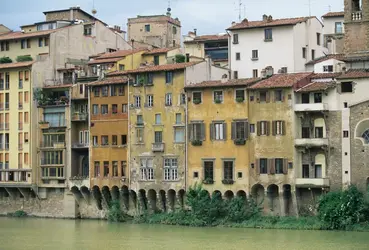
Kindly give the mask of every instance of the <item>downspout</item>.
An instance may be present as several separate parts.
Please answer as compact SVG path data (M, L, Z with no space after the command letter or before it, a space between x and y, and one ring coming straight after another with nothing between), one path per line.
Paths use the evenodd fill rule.
M130 78L132 77L128 76L128 77L127 91L128 93L127 101L128 117L127 121L128 129L127 127L128 135L128 142L127 148L128 152L128 156L127 163L128 161L127 168L128 166L127 172L127 176L129 172L128 189L131 190L132 177L131 168L131 141L132 137L131 137L130 110ZM133 65L134 59L133 61L134 54L133 56L134 44L134 39L131 39L132 48L131 61L131 69L133 69Z
M185 176L184 181L185 187L185 191L187 191L187 185L188 167L188 129L188 99L187 92L185 89L185 94L186 98L185 103ZM186 87L186 79L187 71L185 67L184 72L184 87Z
M89 160L89 173L90 187L90 191L91 189L91 181L92 177L91 172L91 167L95 165L92 164L92 147L94 142L91 139L91 117L90 112L91 96L90 94L91 88L88 84L87 86L88 92L88 109L87 111L89 115L88 116L88 122L89 140L89 151L88 149L89 156L88 154ZM95 174L96 176L96 173Z
M231 62L231 36L230 34L227 29L226 32L228 35L228 61L229 75L229 79L232 79Z

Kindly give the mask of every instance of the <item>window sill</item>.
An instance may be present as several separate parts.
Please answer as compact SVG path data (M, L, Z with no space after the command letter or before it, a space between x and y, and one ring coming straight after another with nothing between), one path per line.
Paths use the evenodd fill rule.
M258 61L260 59L258 58L251 58L251 61Z
M163 182L170 183L176 183L180 181L181 180L163 180Z
M264 42L272 42L274 40L272 39L264 39Z
M155 126L159 127L163 127L165 125L163 124L153 124L154 128Z
M143 142L139 142L141 143L136 143L133 145L145 145L145 143Z
M173 142L174 144L178 144L182 145L186 143L184 142Z
M173 127L184 127L187 125L183 124L173 124Z
M154 180L138 180L138 182L150 183L154 183L156 181Z

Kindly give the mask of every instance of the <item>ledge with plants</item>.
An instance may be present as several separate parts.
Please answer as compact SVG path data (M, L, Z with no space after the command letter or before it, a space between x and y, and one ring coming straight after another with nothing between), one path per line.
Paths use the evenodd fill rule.
M222 183L227 185L231 185L234 184L234 180L227 179L223 179L225 180L222 180Z
M222 100L220 99L216 99L213 101L217 104L221 104L222 102Z
M202 141L200 140L194 140L191 142L192 146L202 146Z
M244 102L244 98L242 97L237 97L236 100L237 103L240 103Z
M205 184L209 185L210 184L214 184L214 180L211 178L207 178L203 180L202 183Z
M201 99L193 99L193 103L197 105L201 103Z
M246 139L235 139L234 142L235 145L245 145L246 143Z

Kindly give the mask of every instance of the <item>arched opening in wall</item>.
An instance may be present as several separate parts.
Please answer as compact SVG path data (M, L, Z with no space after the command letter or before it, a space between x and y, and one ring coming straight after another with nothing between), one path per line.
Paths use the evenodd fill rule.
M77 186L73 186L71 189L72 194L73 192L74 197L77 202L81 202L80 201L82 197L82 195Z
M131 190L130 189L130 193L129 196L135 208L137 208L137 195L135 191Z
M284 213L288 216L293 215L292 206L293 208L292 198L291 185L287 184L285 185L283 185L283 194L284 210L285 210Z
M253 186L251 190L251 196L252 198L258 206L261 206L264 202L265 195L265 191L264 187L260 184L257 184Z
M37 197L36 194L33 189L31 189L30 194L30 198L34 198L33 199ZM1 199L1 194L0 197Z
M86 154L82 159L81 163L82 165L82 176L85 177L89 177L89 158Z
M369 145L369 119L365 119L361 121L356 125L355 132L355 139L357 139L361 141L363 145Z
M175 205L176 193L173 189L169 189L171 190L168 190L168 197L169 205L172 210L174 210Z
M151 210L155 212L157 211L157 205L156 207L157 199L157 194L155 190L151 189L148 192L148 198Z
M102 210L102 196L100 190L98 186L93 186L92 190L92 194L97 206L99 210Z
M125 185L123 186L122 187L121 191L122 195L123 203L126 209L129 210L129 191L127 186Z
M139 190L140 199L140 203L141 207L145 210L147 210L148 207L147 204L148 206L147 202L146 191L142 189Z
M204 190L204 188L201 192L208 196L210 198L211 198L210 194L208 190Z
M215 190L212 194L212 198L215 199L220 199L221 201L222 197L222 193L218 190Z
M269 185L267 189L267 192L269 204L269 208L274 214L278 214L280 212L279 195L279 189L277 185L273 184L271 185Z
M162 209L165 213L167 211L166 196L166 192L164 190L160 190L159 192L160 198Z
M181 208L184 208L185 198L185 190L181 189L180 191L179 189L178 196L178 197Z
M5 188L1 188L0 186L0 198L9 197L8 193L6 192Z
M107 208L110 207L111 203L112 200L110 191L108 186L103 186L102 191L103 201L104 199Z
M111 190L111 195L113 200L117 200L119 201L120 194L119 193L119 188L117 186L113 186Z
M232 200L234 196L234 194L231 190L227 190L224 194L225 199L228 200Z
M236 195L238 196L236 197L240 197L244 199L245 201L247 197L247 196L245 191L241 190L239 190Z

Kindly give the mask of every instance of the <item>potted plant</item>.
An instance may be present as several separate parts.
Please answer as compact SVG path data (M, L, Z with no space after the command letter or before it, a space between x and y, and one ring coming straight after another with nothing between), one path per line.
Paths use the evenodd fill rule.
M207 178L203 180L203 184L213 184L214 182L215 181L211 178Z
M193 101L194 105L195 103L196 105L201 103L201 100L199 99L194 99Z
M241 138L237 139L235 139L234 142L235 145L245 145L246 144L246 140Z
M222 103L222 100L217 98L216 100L215 98L215 103L218 104Z
M228 185L234 184L234 180L229 179L225 179L221 181L223 182L221 183Z
M191 142L193 146L201 146L202 145L202 141L200 140L194 140Z
M236 100L237 103L240 103L244 102L244 98L242 97L237 97Z

